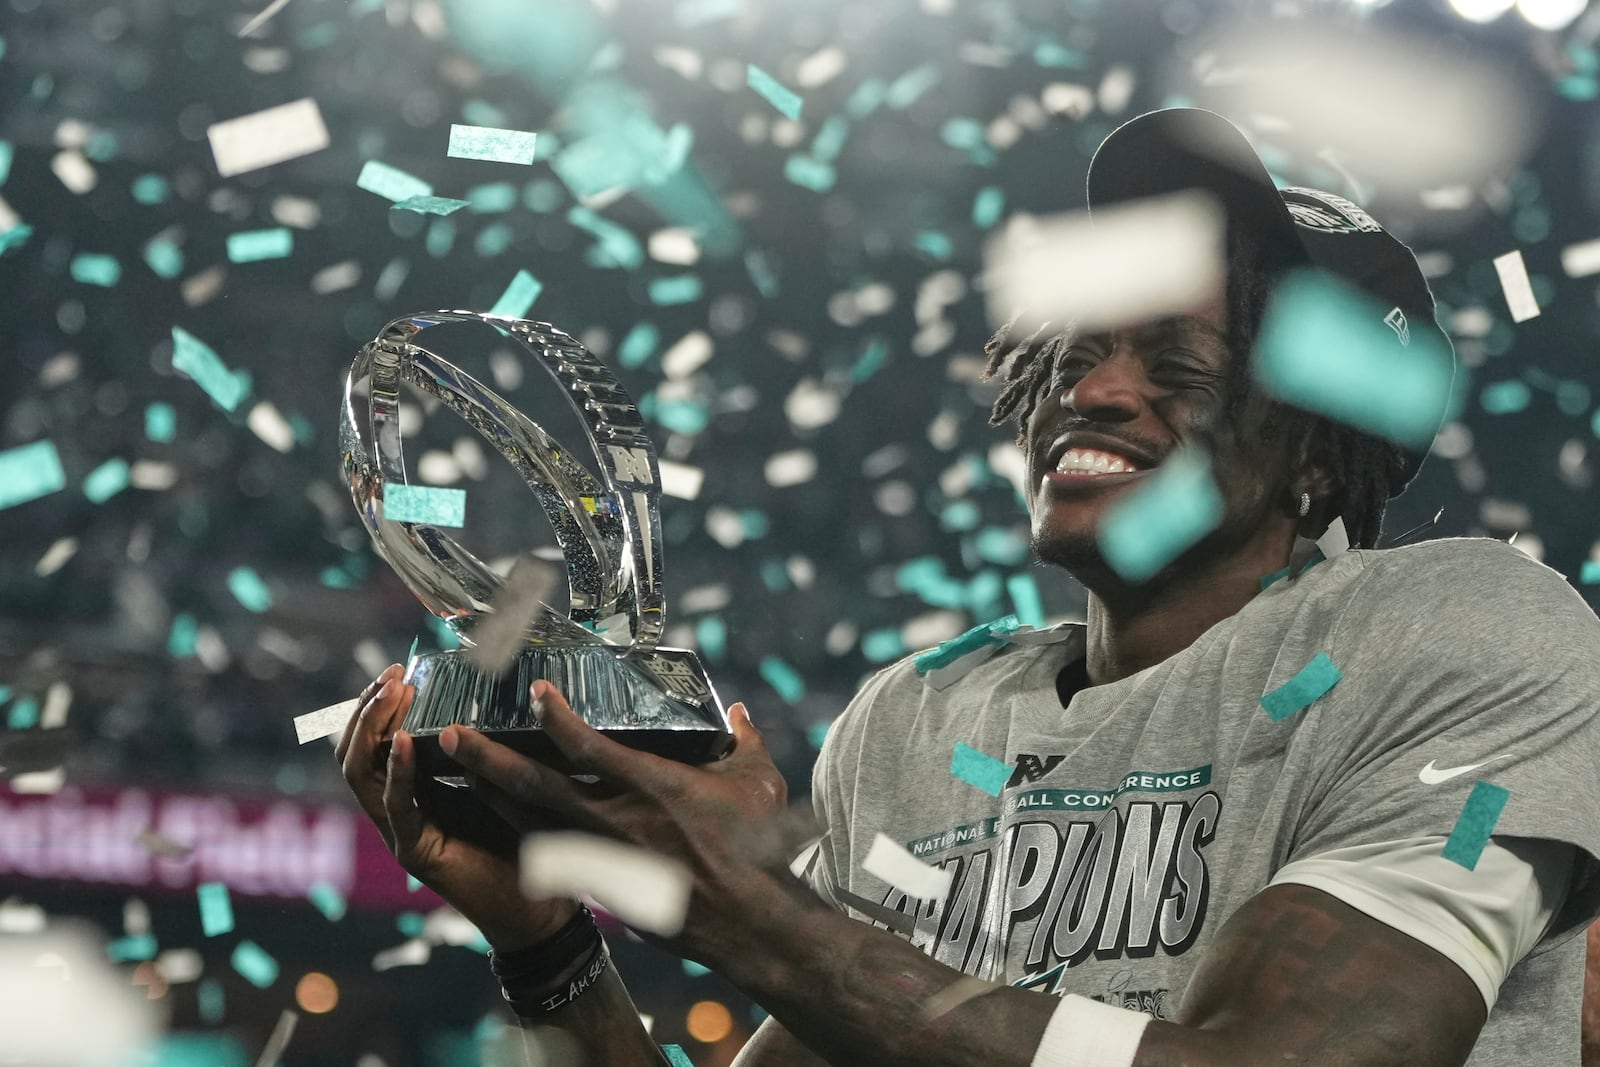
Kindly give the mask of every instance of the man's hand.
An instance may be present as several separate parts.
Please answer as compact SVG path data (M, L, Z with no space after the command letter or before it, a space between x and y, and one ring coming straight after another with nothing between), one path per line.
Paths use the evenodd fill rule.
M742 704L730 708L735 747L722 761L697 767L626 747L587 725L548 681L533 684L532 696L543 729L575 773L599 778L593 785L574 780L569 774L524 756L467 728L452 725L440 735L441 748L465 770L483 799L517 829L530 832L552 813L567 825L660 854L683 863L693 875L692 895L683 933L671 943L674 950L700 958L725 912L719 906L756 868L777 866L787 861L776 818L785 811L787 787Z
M455 830L450 815L452 789L435 785L426 810L417 806L414 750L410 735L397 729L415 695L414 687L402 684L402 668L391 664L364 692L336 750L345 779L403 867L473 922L495 948L507 952L549 938L577 910L574 900L529 901L520 894L516 859L519 835L508 827L472 826L471 841Z

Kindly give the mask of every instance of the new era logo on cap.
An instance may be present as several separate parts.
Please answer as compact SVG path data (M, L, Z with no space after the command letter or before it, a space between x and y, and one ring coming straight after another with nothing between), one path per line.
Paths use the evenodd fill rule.
M1383 319L1384 323L1394 330L1403 346L1409 346L1410 340L1409 327L1404 312L1396 305Z

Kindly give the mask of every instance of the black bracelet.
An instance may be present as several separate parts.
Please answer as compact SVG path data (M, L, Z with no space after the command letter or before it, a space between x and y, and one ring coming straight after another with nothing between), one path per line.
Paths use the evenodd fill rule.
M573 968L556 982L535 986L525 983L509 983L502 980L502 996L519 1017L536 1017L558 1011L569 1004L595 985L610 963L610 954L603 938L599 938L593 949Z
M577 912L555 935L543 942L507 953L491 950L489 957L491 970L503 985L511 984L523 987L548 984L572 969L581 960L586 960L596 944L602 940L592 912L581 903Z

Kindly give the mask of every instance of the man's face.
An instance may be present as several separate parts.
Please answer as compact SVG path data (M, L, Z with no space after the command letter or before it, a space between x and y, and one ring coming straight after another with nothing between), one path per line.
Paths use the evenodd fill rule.
M1153 476L1153 469L1182 446L1199 446L1212 456L1213 474L1224 501L1224 517L1218 529L1182 558L1223 553L1255 535L1272 514L1275 497L1287 493L1288 464L1281 443L1266 436L1267 401L1256 392L1231 415L1227 409L1230 362L1243 356L1227 349L1227 305L1221 297L1196 311L1108 333L1074 337L1057 355L1053 380L1037 403L1025 436L1034 547L1042 559L1062 566L1088 582L1105 569L1095 534L1110 506Z

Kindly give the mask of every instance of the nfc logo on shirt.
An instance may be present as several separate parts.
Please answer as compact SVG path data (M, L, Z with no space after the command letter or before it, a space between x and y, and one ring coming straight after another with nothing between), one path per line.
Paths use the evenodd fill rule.
M1026 753L1018 753L1016 759L1016 768L1004 788L1008 789L1017 787L1024 782L1039 782L1066 758L1065 754L1040 756Z

